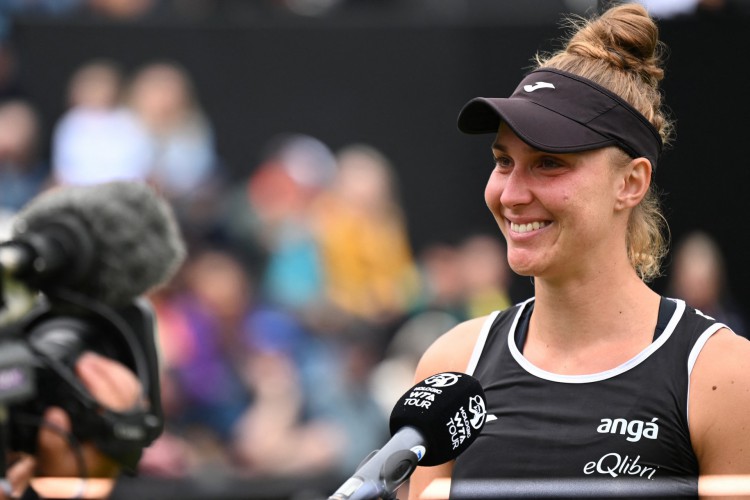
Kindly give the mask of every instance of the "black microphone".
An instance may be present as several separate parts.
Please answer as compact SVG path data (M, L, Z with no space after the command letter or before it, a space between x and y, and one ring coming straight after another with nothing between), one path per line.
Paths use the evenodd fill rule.
M395 498L395 491L413 472L417 465L434 466L453 460L474 442L485 423L486 409L484 392L479 381L466 373L444 372L432 376L420 382L404 393L392 411L390 418L390 429L392 437L384 446L367 457L354 474L328 500L367 500Z
M60 187L48 190L35 198L17 214L13 227L12 239L0 245L0 266L10 277L43 291L67 287L111 306L120 306L168 280L183 261L186 251L170 205L147 184L140 182L118 181L96 185Z

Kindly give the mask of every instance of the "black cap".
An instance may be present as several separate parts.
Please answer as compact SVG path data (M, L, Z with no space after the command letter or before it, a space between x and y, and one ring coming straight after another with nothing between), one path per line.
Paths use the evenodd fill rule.
M509 98L475 98L468 102L461 111L458 118L458 126L461 131L472 134L496 133L502 120L525 142L540 151L555 153L569 153L591 150L612 145L618 146L633 158L642 157L649 159L654 169L662 149L662 140L656 128L640 113L620 97L601 86L583 77L552 68L543 68L532 72L527 75Z

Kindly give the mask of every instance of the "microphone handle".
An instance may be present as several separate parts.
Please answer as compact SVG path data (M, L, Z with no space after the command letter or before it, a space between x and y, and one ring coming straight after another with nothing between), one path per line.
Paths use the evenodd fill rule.
M394 492L411 474L415 468L417 463L424 455L426 451L424 436L416 429L408 425L398 430L389 441L368 460L358 468L354 475L347 480L328 500L371 500L392 498Z

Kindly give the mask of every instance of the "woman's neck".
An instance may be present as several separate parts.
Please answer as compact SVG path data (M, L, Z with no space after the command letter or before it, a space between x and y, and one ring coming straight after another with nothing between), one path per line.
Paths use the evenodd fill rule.
M539 278L535 283L535 305L529 325L529 330L524 355L541 368L558 373L590 373L615 367L638 353L651 342L656 324L660 297L638 278L633 272L616 274L611 273L579 281L569 280L564 284L551 283Z

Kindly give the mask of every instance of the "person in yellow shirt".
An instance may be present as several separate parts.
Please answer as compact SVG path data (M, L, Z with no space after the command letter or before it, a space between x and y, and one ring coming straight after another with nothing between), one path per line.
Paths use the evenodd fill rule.
M315 207L316 233L320 247L327 298L338 308L357 317L381 323L404 313L418 294L419 280L407 231L407 224L396 193L396 179L392 166L382 153L368 145L357 144L342 149L337 156L338 171L331 188L318 201Z

